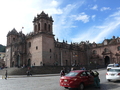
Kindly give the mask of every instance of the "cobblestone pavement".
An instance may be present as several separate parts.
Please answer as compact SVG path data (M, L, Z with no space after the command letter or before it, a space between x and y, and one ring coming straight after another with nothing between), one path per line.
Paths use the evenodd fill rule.
M7 76L10 77L6 80L1 78L3 77L1 75L0 78L1 76L0 83L0 90L69 90L64 88L64 87L59 86L59 81L60 77L59 74L44 74L42 75L35 75L27 77L26 75L19 75ZM99 89L93 87L95 86L89 86L84 89L87 90L120 90L120 81L114 82L107 82L105 78L105 70L98 71L100 72L101 84L101 88ZM76 89L69 89L72 90L78 90Z
M30 77L24 76L14 76L16 77L12 76L13 77L9 76L7 77L10 77L6 80L1 78L0 81L0 90L57 90L55 85L57 85L59 88L63 88L59 86L59 76L49 76L47 77L43 76L45 77L37 76L31 76L33 77L29 76ZM53 83L54 81L54 85ZM59 89L61 90L63 89Z

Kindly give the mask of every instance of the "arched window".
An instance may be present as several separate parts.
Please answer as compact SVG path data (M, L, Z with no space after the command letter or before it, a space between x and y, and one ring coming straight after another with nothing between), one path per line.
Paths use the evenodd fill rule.
M37 30L37 25L35 25L35 33Z

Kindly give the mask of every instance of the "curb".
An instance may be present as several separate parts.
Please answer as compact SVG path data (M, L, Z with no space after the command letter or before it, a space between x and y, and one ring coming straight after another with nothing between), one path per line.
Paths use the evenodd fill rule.
M7 79L8 78L17 78L30 77L41 77L54 76L60 76L60 74L40 74L36 75L29 76L25 75L8 75ZM3 75L2 74L1 79L5 79L5 75Z

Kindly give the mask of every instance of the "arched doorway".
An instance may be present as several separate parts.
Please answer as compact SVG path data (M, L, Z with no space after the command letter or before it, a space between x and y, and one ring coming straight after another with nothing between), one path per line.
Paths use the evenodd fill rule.
M28 66L31 66L31 61L32 60L28 59Z
M20 57L21 56L17 55L17 61L16 66L19 67L20 65Z
M12 61L12 67L14 67L14 61Z
M110 62L110 60L109 56L105 56L104 61L105 65L107 66Z

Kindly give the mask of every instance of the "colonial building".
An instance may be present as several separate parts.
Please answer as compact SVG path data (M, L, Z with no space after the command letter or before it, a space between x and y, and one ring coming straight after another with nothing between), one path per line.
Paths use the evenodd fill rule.
M42 13L36 16L33 21L33 31L26 35L21 32L23 31L17 32L17 30L15 28L12 30L8 32L7 37L6 56L6 61L5 63L7 67L11 67L30 66L44 66L42 65L49 66L54 66L52 65L62 66L81 65L87 65L96 64L105 65L109 63L118 62L120 62L119 58L120 54L119 49L120 51L120 47L119 38L115 38L108 40L104 40L103 43L99 44L93 43L89 43L89 41L83 42L83 41L79 43L74 43L68 44L67 41L59 42L59 39L55 40L53 32L53 19L43 12Z

